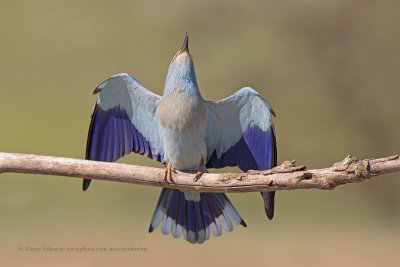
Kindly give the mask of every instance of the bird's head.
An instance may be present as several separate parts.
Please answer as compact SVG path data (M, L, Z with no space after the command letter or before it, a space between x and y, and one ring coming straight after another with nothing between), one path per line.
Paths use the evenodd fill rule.
M164 93L175 93L178 91L183 91L197 93L198 89L194 66L191 56L189 52L188 41L188 34L186 33L182 47L175 55L172 60L169 67L167 76L166 81Z

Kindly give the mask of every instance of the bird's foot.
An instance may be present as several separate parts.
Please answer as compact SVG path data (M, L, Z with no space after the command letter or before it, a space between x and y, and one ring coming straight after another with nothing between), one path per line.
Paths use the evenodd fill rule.
M197 182L201 177L205 170L204 161L204 159L202 158L200 163L200 167L201 166L199 170L194 170L191 172L195 173L196 171L196 174L193 180L195 182Z
M174 182L172 178L172 172L176 172L175 171L172 166L171 162L169 162L165 169L165 173L164 180L167 182L172 182L172 183Z
M195 176L193 180L195 182L197 182L201 177L204 172L202 171L197 171Z

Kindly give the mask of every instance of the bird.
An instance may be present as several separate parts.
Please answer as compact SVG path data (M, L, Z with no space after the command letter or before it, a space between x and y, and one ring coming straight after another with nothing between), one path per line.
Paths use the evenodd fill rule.
M196 173L193 180L201 179L201 175L212 168L220 168L228 166L238 166L242 171L255 170L267 170L277 165L276 135L272 118L275 113L266 99L255 90L249 87L242 88L232 95L222 100L210 101L204 100L199 90L192 57L189 52L188 33L186 33L182 47L175 55L170 63L162 96L153 93L127 73L117 74L104 81L94 90L93 94L100 93L91 114L86 151L86 159L98 161L113 162L132 152L144 155L165 165L165 182L172 182L174 170ZM183 236L187 242L200 244L210 239L211 235L220 236L223 230L229 232L233 230L233 224L247 226L239 213L224 193L209 193L163 188L158 199L150 224L149 233L161 226L161 232L166 235L170 234L176 238ZM264 202L264 209L269 220L274 217L274 207L275 191L261 192ZM91 179L83 179L83 191L88 190Z

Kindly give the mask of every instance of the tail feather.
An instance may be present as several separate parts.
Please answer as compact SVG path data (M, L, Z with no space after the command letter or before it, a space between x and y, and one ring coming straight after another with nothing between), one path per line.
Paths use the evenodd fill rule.
M167 205L166 201L169 201L171 192L166 190L162 190L162 191L159 198L157 203L156 208L151 219L152 223L149 228L149 232L151 232L159 226L163 218L164 212L165 214L165 209ZM167 194L167 196L164 195Z
M178 210L179 200L179 195L175 192L173 192L173 194L170 206L168 211L169 212L164 214L164 217L166 217L166 222L167 223L163 224L163 228L162 232L165 234L173 233L172 232L174 223L173 222L172 218L176 218Z
M214 227L215 236L219 236L222 234L221 215L222 217L221 212L220 210L213 200L213 196L212 198L210 195L206 195L203 197L207 199L207 204L211 212L212 216L213 223L211 224L210 231L212 226L213 229Z
M209 208L209 207L206 201L206 197L202 197L201 200L201 204L203 208L203 214L206 224L206 225L210 226L206 229L210 230L208 231L215 236L220 236L222 233L221 229L219 226L219 221L213 215L213 214Z
M186 205L187 209L186 208L187 220L187 241L191 242L193 240L194 242L195 238L196 228L194 215L193 206L193 201L187 201Z
M202 193L187 191L183 191L171 189L162 189L161 193L150 224L149 232L151 232L162 224L161 228L162 234L170 234L176 238L178 238L183 235L186 240L191 243L202 243L209 239L211 235L218 236L222 234L222 229L228 232L233 230L233 223L236 224L246 225L242 218L226 196L225 194L219 193Z
M225 231L229 232L233 230L233 226L223 207L221 209L221 207L217 201L215 196L214 195L210 195L210 199L213 201L216 212L215 214L220 214L217 218L219 221L222 227Z
M196 239L197 239L199 243L203 243L206 239L206 228L203 222L203 216L201 211L200 202L193 202L194 206L194 214L196 229L195 231L196 235Z
M178 190L177 192L179 201L177 217L176 218L176 223L173 225L176 225L176 234L174 237L178 238L182 235L184 231L185 221L185 215L186 203L185 199L184 194L180 194Z
M245 227L247 226L240 216L238 216L239 214L235 207L232 205L230 201L225 194L219 194L217 198L216 196L217 201L219 201L220 205L220 207L226 207L226 212L234 223L238 225L240 224L244 226Z

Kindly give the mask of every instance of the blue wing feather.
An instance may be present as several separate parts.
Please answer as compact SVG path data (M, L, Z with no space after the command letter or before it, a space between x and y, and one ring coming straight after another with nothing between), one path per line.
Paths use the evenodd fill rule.
M208 154L206 168L219 168L227 166L237 166L245 172L251 169L256 170L265 170L275 167L277 163L277 153L275 132L271 117L275 115L270 105L261 95L251 88L247 87L241 89L231 96L222 100L208 102L207 111L208 126L207 129L207 144ZM274 211L274 198L275 192L262 192L265 206L265 210L268 218L272 219Z
M160 100L160 96L154 94L145 88L132 77L127 74L120 74L112 77L103 82L96 88L95 93L101 92L99 98L92 112L91 121L88 135L86 153L86 158L91 160L112 162L133 151L164 163L163 149L160 137L158 131L158 125L156 111ZM90 183L90 179L84 179L83 188L85 191Z
M87 159L112 162L133 151L134 152L142 154L154 159L161 161L161 156L155 153L153 154L150 148L151 146L150 142L137 130L130 120L126 112L118 107L105 111L96 105L93 121L89 134L87 148Z
M245 172L251 169L256 170L262 170L269 169L275 166L274 159L274 154L276 154L276 142L274 136L272 127L265 132L258 127L253 125L248 128L237 143L219 157L217 155L216 151L214 151L206 166L208 168L220 168L228 166L237 166Z

